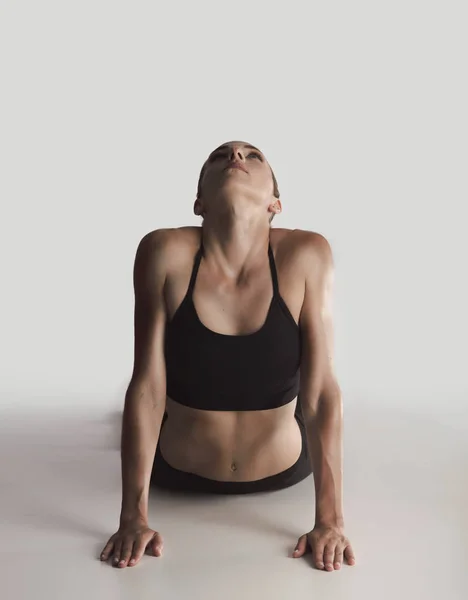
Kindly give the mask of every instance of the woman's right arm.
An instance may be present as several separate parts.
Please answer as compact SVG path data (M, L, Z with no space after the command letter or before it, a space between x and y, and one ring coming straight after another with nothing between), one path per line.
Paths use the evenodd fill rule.
M166 370L164 352L164 340L166 321L166 311L163 291L166 279L168 253L169 229L159 229L144 236L139 243L135 257L133 278L135 298L134 321L134 363L132 377L126 393L122 422L121 447L122 499L119 530L110 538L101 555L101 560L106 560L113 552L114 560L123 559L126 566L131 556L137 563L150 541L155 555L162 555L162 535L149 528L147 523L149 486L152 468L166 403Z
M143 237L139 244L136 254L134 268L134 286L135 300L134 323L134 364L132 377L126 395L123 415L121 445L122 492L121 521L137 517L147 520L149 484L154 457L166 404L166 372L164 352L164 337L166 322L166 311L163 291L166 277L167 263L166 253L168 230L162 229L150 233Z

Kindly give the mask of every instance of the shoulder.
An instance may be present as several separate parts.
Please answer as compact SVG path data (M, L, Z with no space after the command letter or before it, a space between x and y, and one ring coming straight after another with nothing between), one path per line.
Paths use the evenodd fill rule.
M334 262L332 249L330 243L325 236L317 232L299 229L290 230L290 245L294 250L295 258L299 266L303 269L306 276L323 278L332 275L334 268Z
M197 227L181 227L179 228L162 228L153 230L147 233L140 239L136 252L136 258L140 257L148 260L162 262L169 269L182 260L186 253L185 251L193 246L197 235Z
M164 247L176 243L180 243L194 237L198 228L194 227L182 227L178 228L162 228L153 230L145 234L141 239L138 246L147 247L161 246Z
M322 255L328 255L331 251L331 247L329 242L325 236L317 232L300 229L290 230L291 240L295 240L292 243L304 252L313 252Z

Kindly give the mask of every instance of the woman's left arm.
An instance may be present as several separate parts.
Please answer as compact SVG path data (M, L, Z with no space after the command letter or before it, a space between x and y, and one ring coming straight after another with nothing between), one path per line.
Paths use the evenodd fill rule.
M349 541L344 534L343 493L343 416L341 391L335 377L333 360L334 356L332 304L334 273L334 261L329 243L322 235L313 232L299 231L298 244L301 264L305 274L305 294L299 321L302 343L301 373L299 398L306 427L309 453L313 471L315 487L315 525L313 530L299 538L294 557L302 556L308 547L313 551L316 566L321 569L332 570L340 568L345 556L349 564L354 564L355 558Z

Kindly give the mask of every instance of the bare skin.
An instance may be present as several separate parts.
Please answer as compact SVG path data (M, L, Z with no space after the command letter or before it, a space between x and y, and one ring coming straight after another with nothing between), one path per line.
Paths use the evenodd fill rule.
M167 396L166 409L168 416L160 436L161 453L166 461L175 468L220 481L252 481L279 473L296 462L301 452L302 437L294 415L297 399L279 408L261 411L213 411L196 409L182 405ZM245 281L238 285L229 284L202 259L194 288L193 299L200 321L211 330L228 335L239 335L251 333L259 329L265 320L273 292L268 256L265 252L264 259L250 269ZM304 296L304 276L295 260L294 248L300 244L300 236L295 231L284 229L270 229L270 240L276 263L280 292L297 324ZM174 248L178 249L177 266L167 273L165 298L168 320L171 321L187 290L195 254L200 244L201 227L185 227L172 230Z

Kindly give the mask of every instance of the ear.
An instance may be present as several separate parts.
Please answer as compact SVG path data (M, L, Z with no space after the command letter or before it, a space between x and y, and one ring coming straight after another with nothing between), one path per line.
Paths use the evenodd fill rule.
M278 214L282 212L282 207L281 202L279 199L275 198L275 200L269 207L269 212L273 212L276 214Z
M195 215L199 216L203 216L203 210L200 202L198 198L195 200L194 207L194 211Z

